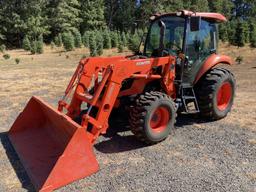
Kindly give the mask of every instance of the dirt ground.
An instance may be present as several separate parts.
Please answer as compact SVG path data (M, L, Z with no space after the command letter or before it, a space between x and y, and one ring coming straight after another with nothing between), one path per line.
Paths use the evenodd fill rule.
M167 140L154 146L146 146L136 140L129 130L124 130L119 127L112 127L112 132L109 137L101 137L95 146L95 153L100 164L101 170L92 176L76 182L57 191L136 191L140 192L147 191L205 191L256 192L256 50L248 48L239 48L222 45L220 51L235 58L243 55L243 62L230 67L237 79L237 90L235 102L232 112L225 119L214 122L205 122L193 116L186 116L178 117L175 129ZM34 95L39 96L54 106L61 97L81 57L89 52L83 49L68 53L47 48L43 55L32 55L21 50L7 51L11 55L11 60L4 60L0 54L0 162L0 191L33 191L33 188L8 139L6 133L31 96ZM20 58L21 64L15 64L15 58ZM110 56L111 52L104 53Z

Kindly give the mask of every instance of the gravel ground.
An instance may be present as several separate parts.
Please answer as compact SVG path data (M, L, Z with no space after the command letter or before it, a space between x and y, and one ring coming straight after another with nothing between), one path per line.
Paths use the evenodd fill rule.
M79 191L95 191L99 192L116 191L136 191L140 192L163 191L182 191L186 192L203 191L256 192L256 99L255 82L256 66L253 62L255 57L255 52L243 65L234 66L233 70L236 75L238 83L237 96L235 106L231 114L225 119L214 122L205 122L194 116L185 115L177 118L176 126L169 138L163 142L153 146L146 146L135 139L131 132L122 125L112 126L107 136L101 136L95 146L95 153L100 165L100 171L90 177L77 181L72 184L58 190L60 192ZM75 66L76 56L73 56L65 66L61 65L65 75L59 70L59 66L51 67L36 67L34 71L26 71L26 66L13 67L13 71L7 68L7 64L0 66L0 70L4 71L0 76L0 100L0 137L2 145L0 143L0 191L33 191L33 187L10 143L6 134L11 124L23 107L31 94L43 97L48 102L55 106ZM13 86L11 81L16 75L20 75L19 80L34 79L33 83L23 83L18 90L25 92L11 92ZM37 82L38 74L44 81ZM35 58L39 62L41 58ZM8 79L8 84L4 81ZM36 73L37 77L32 76ZM26 90L29 85L30 89Z

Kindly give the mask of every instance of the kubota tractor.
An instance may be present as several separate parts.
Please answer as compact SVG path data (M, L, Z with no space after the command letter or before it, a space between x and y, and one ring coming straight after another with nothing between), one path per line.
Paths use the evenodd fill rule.
M109 119L113 111L126 110L129 117L131 131L142 141L148 144L154 144L164 140L173 129L177 113L200 113L202 117L215 120L225 117L231 109L235 92L235 80L233 74L228 70L217 65L222 64L232 65L231 57L217 54L218 34L217 23L227 21L223 15L216 13L205 13L185 11L175 13L158 14L151 17L149 31L146 38L143 51L135 55L104 58L89 58L81 60L65 92L65 96L59 102L58 111L36 97L32 97L24 110L18 117L9 132L9 137L33 184L38 191L51 191L67 184L95 173L99 169L97 161L93 151L93 145L99 136L106 133L109 126Z

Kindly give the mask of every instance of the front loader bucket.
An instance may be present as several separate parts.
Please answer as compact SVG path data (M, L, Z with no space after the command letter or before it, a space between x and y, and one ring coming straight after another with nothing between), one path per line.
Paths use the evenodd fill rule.
M14 123L8 134L11 142L15 149L21 161L37 191L51 191L77 180L93 174L99 169L97 161L93 152L92 145L89 141L85 129L74 122L70 118L54 109L43 101L36 97L32 97L23 112L18 117Z

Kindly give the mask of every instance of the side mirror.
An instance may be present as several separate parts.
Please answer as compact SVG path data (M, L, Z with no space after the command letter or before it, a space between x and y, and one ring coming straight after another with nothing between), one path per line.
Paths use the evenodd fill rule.
M201 17L199 17L195 16L196 17L192 16L194 17L191 17L190 24L190 29L192 32L197 31L201 30L200 29L201 21Z

